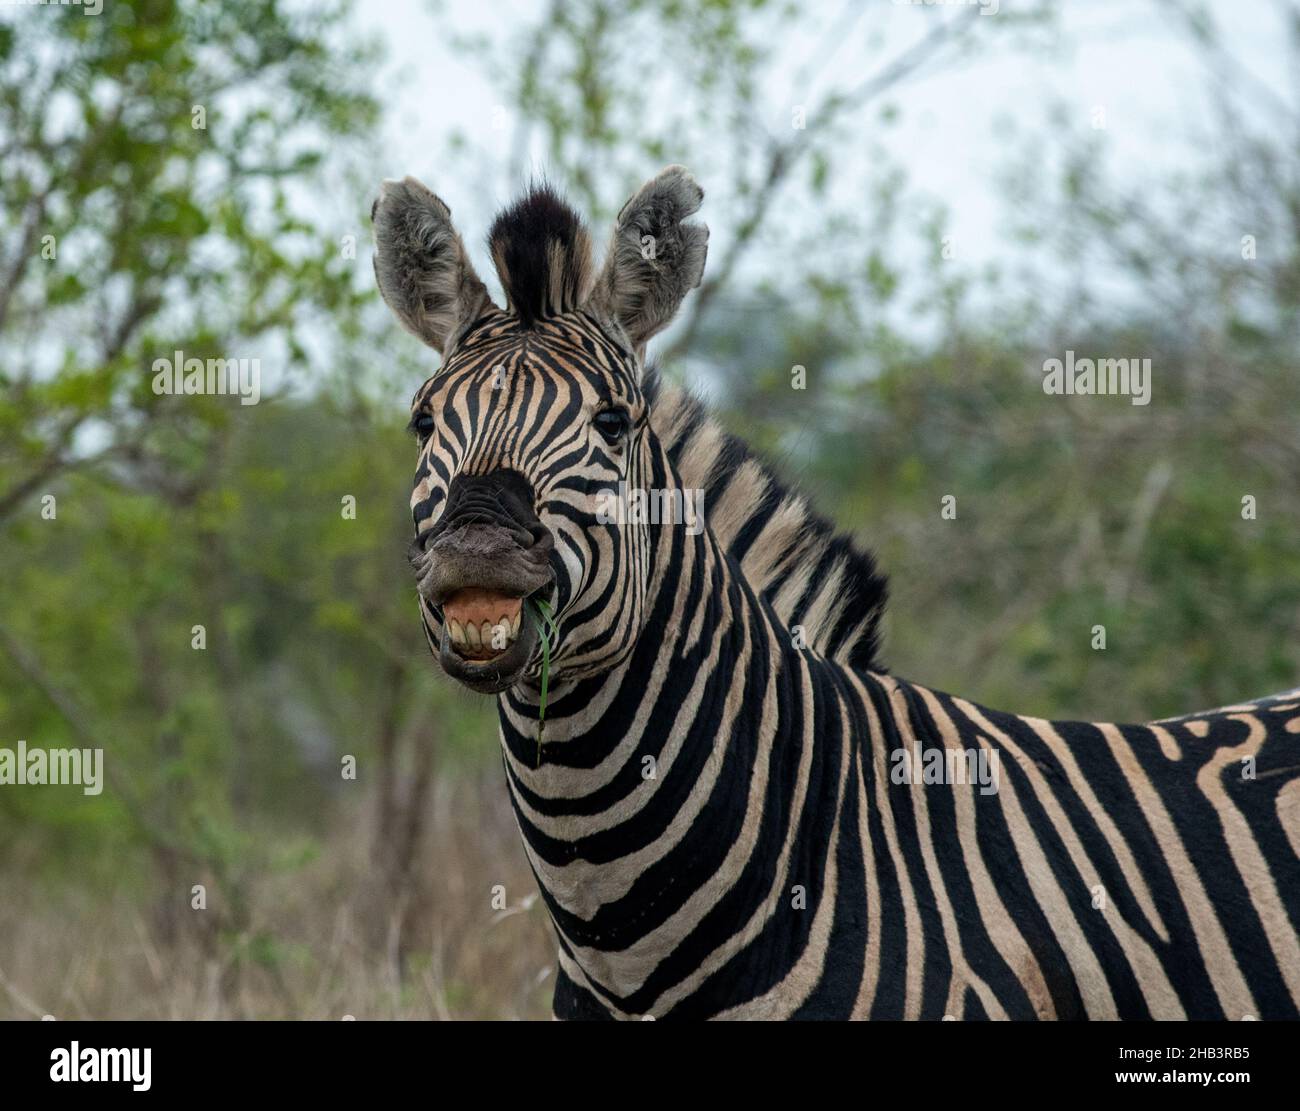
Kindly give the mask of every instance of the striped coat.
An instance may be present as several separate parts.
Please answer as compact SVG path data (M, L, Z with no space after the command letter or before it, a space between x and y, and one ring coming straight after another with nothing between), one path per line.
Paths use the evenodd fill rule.
M878 660L877 632L886 588L872 561L709 417L701 405L644 370L645 347L701 278L708 232L689 221L703 194L685 171L673 166L645 185L620 212L605 265L597 272L582 223L551 191L537 188L496 221L489 242L507 302L498 307L474 272L446 205L417 182L387 183L374 209L377 284L401 323L444 356L411 405L420 456L411 503L417 532L411 551L425 632L443 670L470 688L497 696L505 772L526 851L559 940L556 1015L571 1018L1300 1018L1300 692L1148 726L1052 722L1006 714L890 676ZM613 489L701 511L684 520L670 514L602 515L601 498Z

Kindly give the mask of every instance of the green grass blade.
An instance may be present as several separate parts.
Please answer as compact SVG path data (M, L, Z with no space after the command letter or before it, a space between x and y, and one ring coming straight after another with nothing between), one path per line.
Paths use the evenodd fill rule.
M542 662L537 741L537 762L535 766L540 767L545 715L549 684L550 656L552 645L552 637L558 634L558 629L554 620L549 603L543 600L535 600L534 604L542 649Z

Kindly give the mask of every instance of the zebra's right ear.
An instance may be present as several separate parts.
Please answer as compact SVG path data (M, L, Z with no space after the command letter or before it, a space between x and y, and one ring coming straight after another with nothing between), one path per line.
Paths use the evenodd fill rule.
M385 181L371 211L376 246L374 268L379 291L402 325L409 331L444 355L460 336L492 304L489 294L474 270L461 240L451 223L449 207L415 178L407 177L401 181Z
M699 209L704 192L685 168L674 164L649 181L625 204L617 219L612 244L590 300L591 306L619 322L639 354L643 355L646 341L671 321L688 292L700 284L707 252L708 230L705 225L685 221Z

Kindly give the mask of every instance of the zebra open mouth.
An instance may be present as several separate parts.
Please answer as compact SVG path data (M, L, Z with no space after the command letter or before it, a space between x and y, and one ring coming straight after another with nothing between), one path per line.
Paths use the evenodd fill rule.
M454 592L443 604L444 620L452 649L466 659L483 661L493 659L505 653L517 640L521 627L523 599L492 590L468 588Z
M438 654L440 665L447 674L479 693L497 693L513 685L525 671L538 647L540 638L536 624L524 610L527 598L549 596L554 584L549 583L525 597L485 588L463 588L449 595L443 602L442 636Z

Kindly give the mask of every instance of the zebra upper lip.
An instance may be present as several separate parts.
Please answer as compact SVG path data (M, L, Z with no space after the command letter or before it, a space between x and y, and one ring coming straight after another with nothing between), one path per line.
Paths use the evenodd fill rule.
M426 548L417 541L412 553L420 591L433 605L442 606L454 595L463 590L485 591L522 599L551 584L554 578L549 558L553 545L549 532L529 547L522 547L511 531L495 524L472 523L443 532Z

